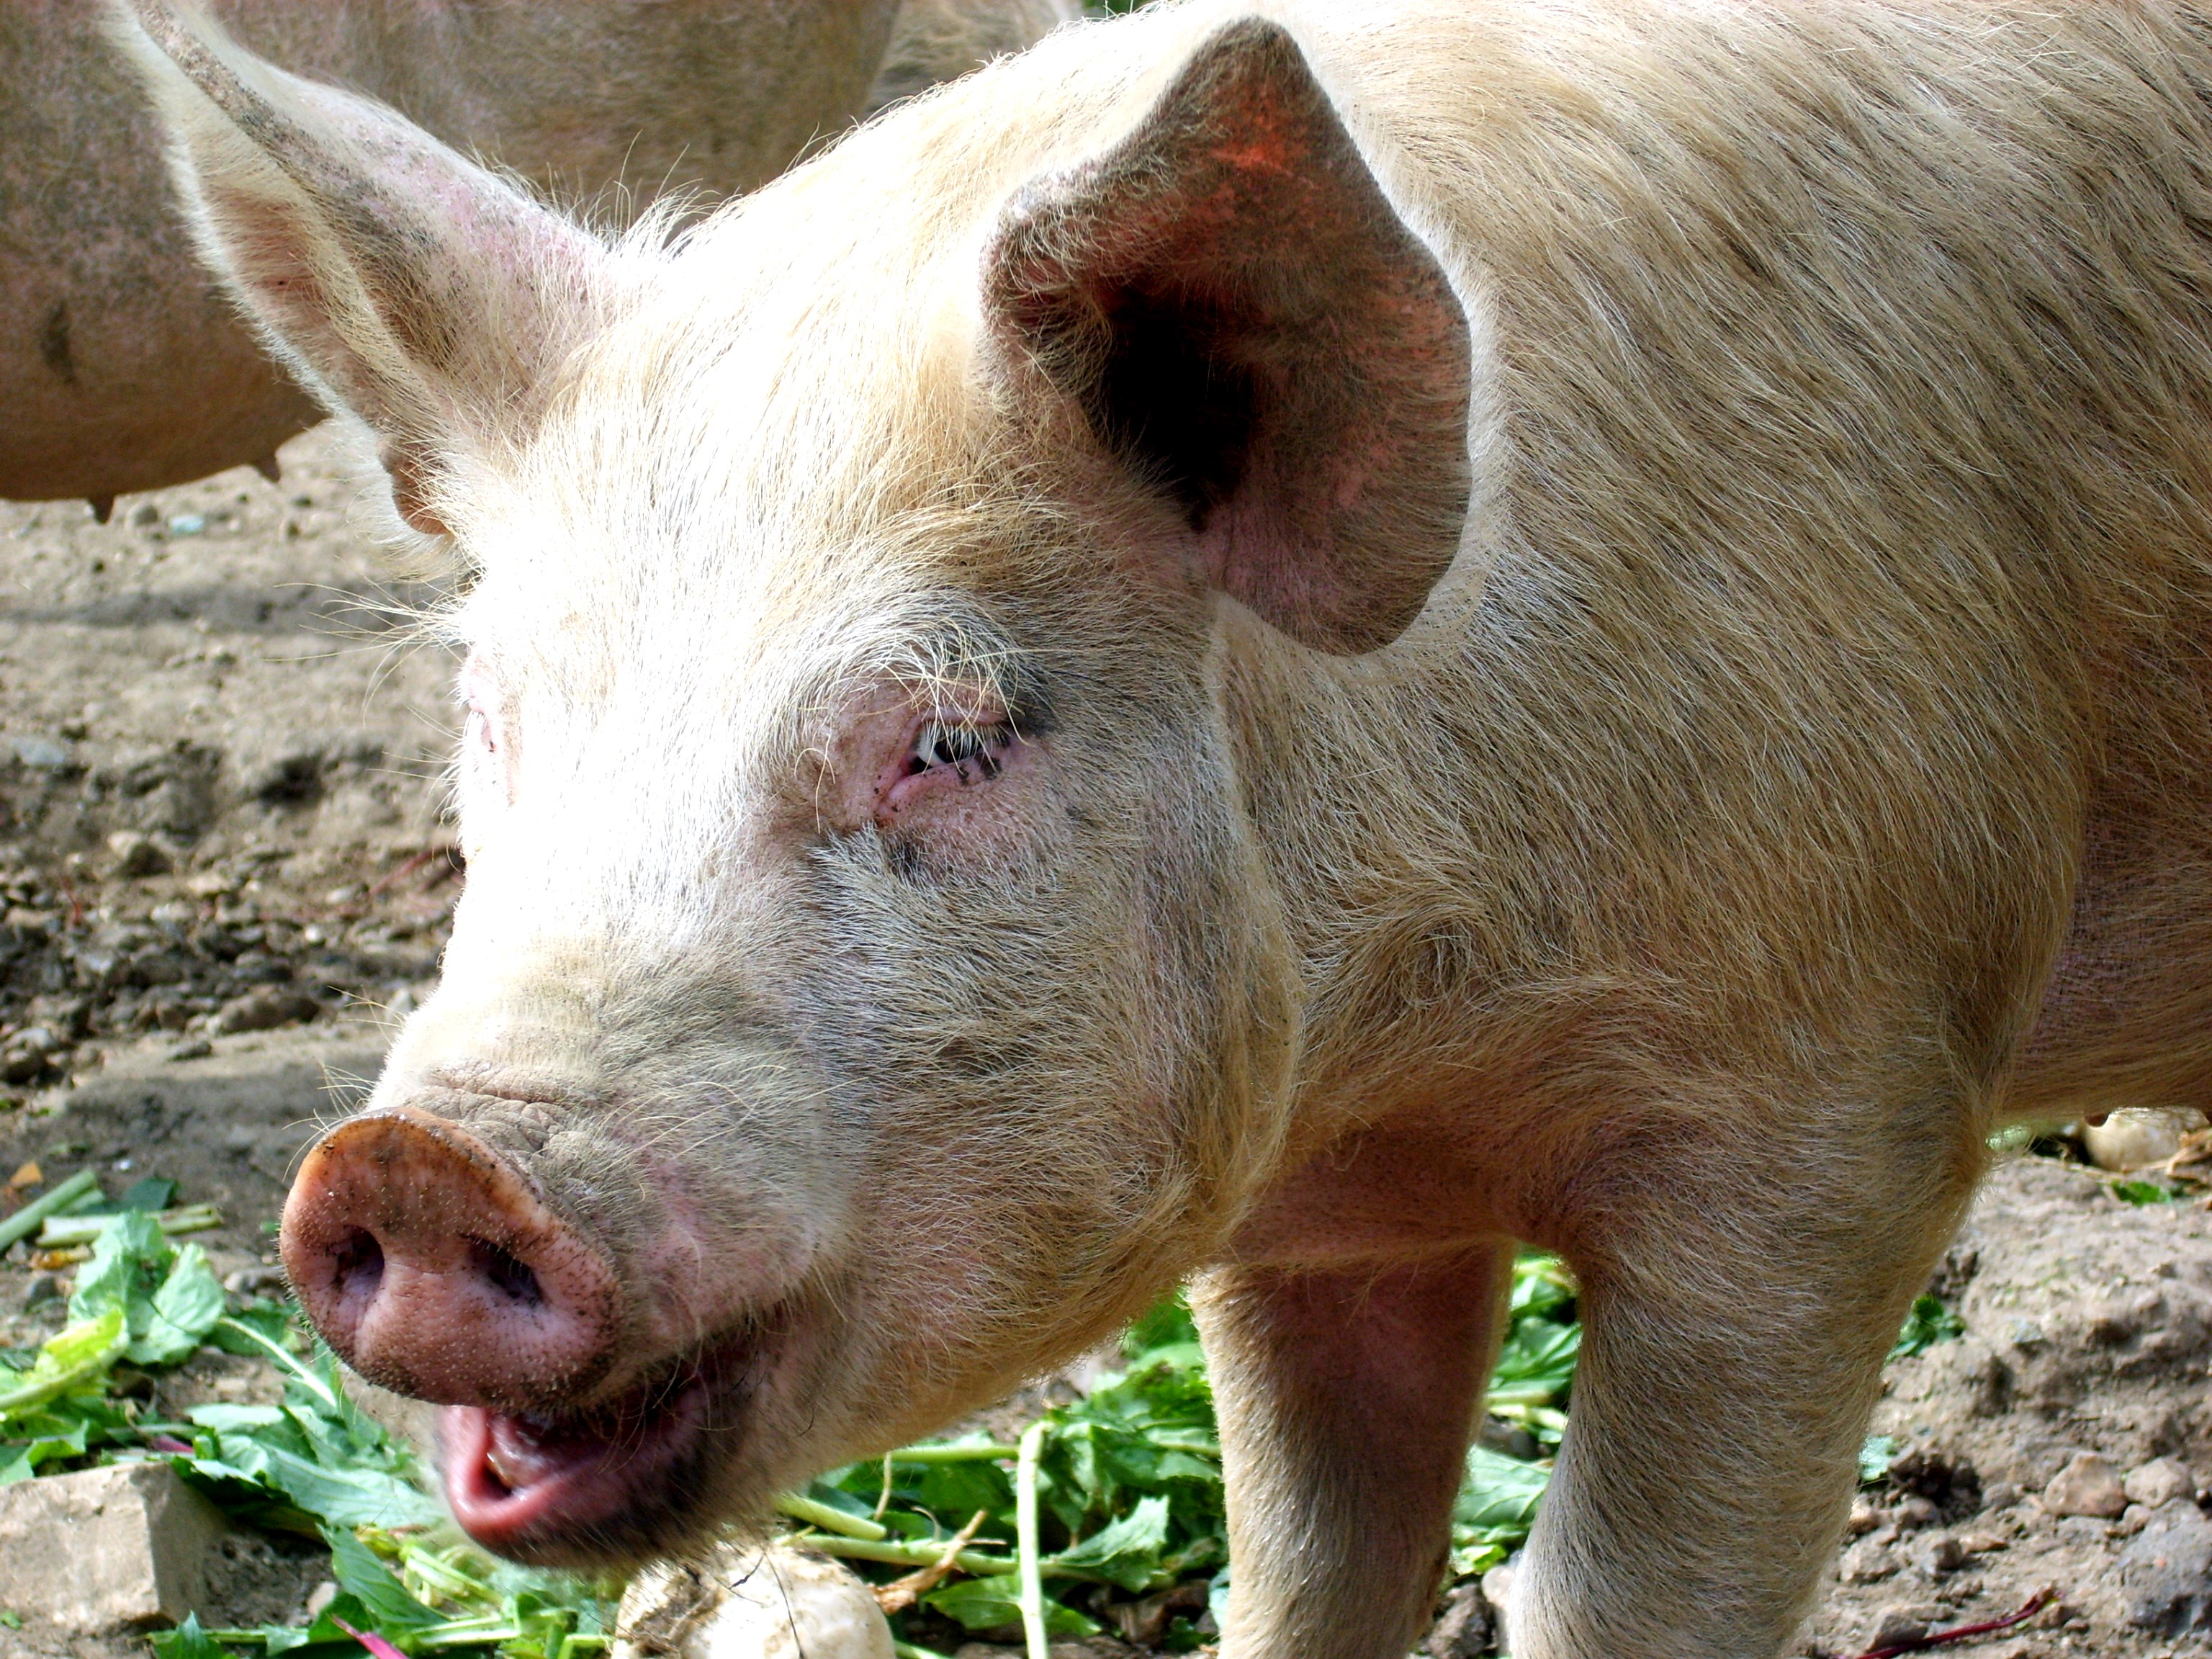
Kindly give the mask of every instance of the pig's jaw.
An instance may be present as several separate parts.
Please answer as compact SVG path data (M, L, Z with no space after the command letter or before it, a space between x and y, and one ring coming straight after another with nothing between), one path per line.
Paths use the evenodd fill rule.
M447 1406L440 1416L441 1467L447 1502L455 1520L477 1543L501 1555L537 1565L596 1567L656 1553L695 1527L721 1466L742 1440L768 1364L756 1330L749 1339L725 1344L616 1399L573 1416L514 1413L477 1405Z
M634 1538L698 1490L709 1404L706 1383L696 1381L653 1417L615 1432L508 1415L475 1407L449 1407L441 1413L442 1462L447 1500L455 1519L477 1543L505 1556L550 1563L605 1556L606 1547Z

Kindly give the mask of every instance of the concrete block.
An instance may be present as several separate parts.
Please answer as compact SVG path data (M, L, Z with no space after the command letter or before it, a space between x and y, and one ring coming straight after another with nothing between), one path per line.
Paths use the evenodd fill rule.
M230 1528L222 1514L164 1463L141 1463L34 1479L0 1489L0 1607L76 1633L94 1634L179 1621L206 1595L216 1545Z

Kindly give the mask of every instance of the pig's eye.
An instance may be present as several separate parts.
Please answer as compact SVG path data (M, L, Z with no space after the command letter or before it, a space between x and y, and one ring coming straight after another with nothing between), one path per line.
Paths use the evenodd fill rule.
M502 702L485 663L473 655L463 667L457 689L465 710L461 750L464 775L502 792L511 803L514 796L517 746L513 727L498 714Z
M464 741L472 746L479 748L487 754L497 754L500 748L493 725L487 712L479 705L472 702L468 707L464 730Z
M920 726L908 767L909 775L939 770L955 775L962 783L983 782L996 776L1001 769L1006 748L1014 740L1012 727L1003 723L987 725L930 720Z

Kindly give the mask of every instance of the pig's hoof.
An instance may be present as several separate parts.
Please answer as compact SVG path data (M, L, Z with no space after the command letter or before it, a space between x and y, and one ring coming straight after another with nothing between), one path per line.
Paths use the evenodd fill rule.
M649 1568L633 1580L620 1605L615 1659L893 1659L893 1642L888 1625L867 1585L834 1560L787 1547L724 1544L696 1563Z

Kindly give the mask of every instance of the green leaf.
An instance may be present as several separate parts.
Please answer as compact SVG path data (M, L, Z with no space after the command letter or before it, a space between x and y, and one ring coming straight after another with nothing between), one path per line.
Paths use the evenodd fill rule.
M1141 1366L1152 1354L1160 1350L1197 1346L1199 1337L1183 1292L1180 1289L1130 1326L1121 1340L1122 1352L1133 1369Z
M1153 1588L1160 1574L1160 1558L1167 1545L1169 1530L1168 1498L1157 1495L1141 1498L1129 1512L1070 1548L1045 1558L1042 1565L1048 1571L1060 1568L1065 1575L1101 1580L1132 1592Z
M1477 1444L1468 1452L1466 1477L1453 1508L1454 1529L1525 1531L1533 1522L1540 1500L1550 1480L1548 1470L1503 1455Z
M287 1420L283 1409L271 1406L248 1406L213 1402L188 1408L186 1415L191 1423L222 1432L249 1432L272 1428Z
M326 1526L323 1534L331 1551L332 1575L341 1589L356 1596L372 1616L378 1629L386 1635L416 1630L441 1621L442 1616L415 1598L365 1544L349 1530Z
M153 1633L147 1638L158 1659L232 1659L225 1649L202 1629L196 1613L188 1613L183 1624L171 1631Z
M1530 1316L1516 1320L1501 1351L1490 1387L1492 1393L1510 1389L1521 1403L1544 1403L1569 1388L1579 1352L1581 1328L1577 1324L1559 1324L1545 1318ZM1540 1393L1545 1397L1533 1400L1526 1396Z
M974 1631L991 1631L1022 1624L1018 1573L985 1578L963 1580L933 1592L923 1598L924 1603ZM1097 1634L1101 1627L1085 1615L1048 1597L1043 1605L1048 1634L1081 1638Z
M221 1461L196 1459L194 1472L208 1479L239 1479L280 1496L308 1515L335 1527L433 1525L443 1512L410 1479L413 1459L341 1396L342 1407L332 1409L306 1389L298 1389L283 1407L211 1405L195 1407L187 1414L195 1424L215 1431Z
M183 1359L198 1348L226 1310L225 1293L198 1243L184 1245L152 1302L143 1334L135 1338L126 1351L126 1358L138 1364L169 1364Z
M1515 1262L1509 1307L1510 1316L1516 1320L1530 1316L1553 1316L1566 1304L1574 1301L1578 1292L1571 1274L1559 1257L1538 1251L1522 1254Z
M1965 1323L1933 1294L1923 1294L1914 1301L1890 1354L1892 1358L1917 1355L1940 1342L1954 1340L1965 1334Z
M32 1369L0 1391L0 1424L4 1424L102 1375L121 1354L125 1342L124 1314L118 1307L94 1318L72 1325L44 1345Z
M2111 1189L2114 1196L2130 1205L2143 1206L2176 1201L2188 1195L2180 1190L2152 1182L2126 1180L2112 1182Z
M1896 1458L1899 1448L1894 1437L1885 1435L1870 1435L1863 1442L1857 1458L1859 1480L1863 1486L1875 1484L1885 1480L1891 1462Z
M175 1248L161 1231L153 1216L128 1211L106 1218L94 1243L92 1257L80 1270L68 1310L73 1321L95 1318L113 1308L124 1309L127 1319L136 1306L150 1310L153 1294L175 1258Z
M23 1425L32 1431L21 1438L13 1453L0 1462L0 1488L36 1475L38 1464L60 1458L83 1456L94 1424L88 1413L72 1413L74 1422L58 1413L40 1412Z
M388 1527L434 1524L443 1516L441 1506L410 1482L379 1468L316 1463L274 1448L263 1447L259 1476L306 1512L327 1523L347 1527L372 1523ZM225 1460L232 1462L230 1440L224 1439Z
M293 1310L283 1304L258 1300L232 1312L213 1328L206 1339L208 1344L228 1353L266 1360L271 1358L271 1347L289 1351L294 1331L290 1322Z
M95 1239L92 1258L81 1271L69 1305L72 1319L87 1320L121 1309L130 1339L125 1355L136 1364L172 1364L191 1353L224 1314L223 1294L202 1249L196 1243L179 1249L163 1234L155 1217L142 1211L126 1211L106 1219Z
M375 1625L374 1616L356 1595L343 1591L306 1627L266 1626L260 1627L269 1659L283 1653L301 1653L301 1659L321 1659L321 1656L311 1650L329 1645L333 1656L344 1655L352 1659L361 1659L362 1645L343 1626L348 1624L364 1630Z
M177 1190L177 1183L173 1180L158 1177L147 1177L135 1183L125 1191L118 1201L119 1209L155 1213L169 1208Z

